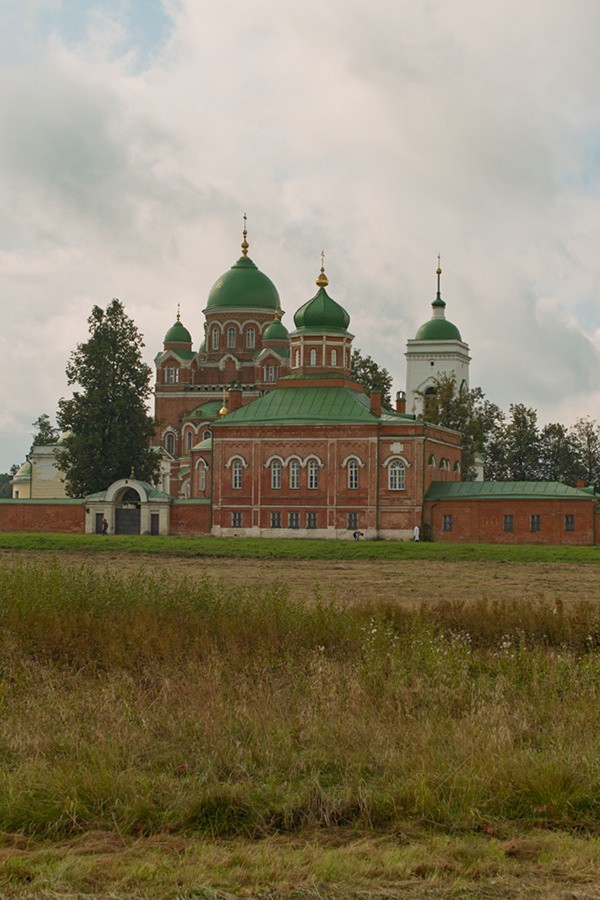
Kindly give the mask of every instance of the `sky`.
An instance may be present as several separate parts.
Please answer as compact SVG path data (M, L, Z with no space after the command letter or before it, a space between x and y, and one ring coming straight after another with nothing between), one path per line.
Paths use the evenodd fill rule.
M55 414L58 399L69 394L64 368L71 352L86 336L90 309L118 296L145 336L145 357L151 363L180 305L196 348L203 338L203 311L211 285L239 257L242 215L247 211L251 258L277 285L289 328L295 310L313 294L323 248L331 295L350 312L354 344L389 369L397 391L405 386L405 343L431 314L438 251L442 254L442 292L450 318L472 349L471 382L504 408L514 401L538 408L541 423L600 416L600 106L596 99L600 76L600 5L594 0L401 0L255 1L152 0L0 0L3 28L0 34L0 303L0 472L23 460L31 444L32 423L41 413Z

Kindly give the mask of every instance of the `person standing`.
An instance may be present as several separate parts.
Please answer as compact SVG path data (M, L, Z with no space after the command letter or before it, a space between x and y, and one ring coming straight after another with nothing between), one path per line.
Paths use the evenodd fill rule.
M420 529L418 525L415 525L413 531L413 541L415 542L419 542L420 540Z

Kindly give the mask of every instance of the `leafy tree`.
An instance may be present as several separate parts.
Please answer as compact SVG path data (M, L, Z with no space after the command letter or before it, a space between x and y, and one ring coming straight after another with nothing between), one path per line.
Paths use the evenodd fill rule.
M486 399L482 390L478 387L468 390L458 388L455 374L442 373L434 380L429 393L423 395L424 407L424 418L429 422L442 425L460 432L462 439L462 451L461 468L463 481L475 478L475 455L479 452L486 453L490 437L502 421L503 415L499 407Z
M0 473L0 498L3 499L12 498L12 488L10 483L14 475L10 473Z
M67 494L78 497L104 489L115 480L128 476L133 466L138 479L157 483L160 457L150 447L155 422L148 413L146 404L149 398L151 370L142 360L142 336L119 300L113 299L105 310L95 305L88 320L90 337L72 353L66 369L68 385L80 385L81 391L75 391L72 398L59 400L58 424L61 429L69 432L57 454L59 463L64 472Z
M42 414L32 423L36 431L33 436L33 440L30 452L36 446L51 445L57 443L59 436L59 430L52 425L50 418L47 414Z
M593 486L600 492L600 424L588 416L578 420L572 428L571 432L580 460L580 466L579 477L585 482L586 486Z
M354 349L352 353L351 362L351 373L354 379L365 387L369 393L376 391L381 392L382 404L387 409L392 409L391 387L392 383L392 377L386 368L382 368L368 355L363 356L359 349Z
M540 434L537 422L537 411L522 404L510 404L510 417L499 424L491 436L489 444L489 457L486 461L486 476L498 480L508 479L516 481L541 480L540 449Z
M550 423L543 428L540 435L540 476L543 480L558 481L574 486L581 477L582 459L575 435L560 423Z

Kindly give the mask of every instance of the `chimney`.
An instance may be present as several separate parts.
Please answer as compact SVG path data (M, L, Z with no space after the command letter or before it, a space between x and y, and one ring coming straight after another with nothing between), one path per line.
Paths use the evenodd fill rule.
M381 415L381 392L375 391L370 394L370 412L374 415L380 417Z
M232 412L238 409L242 406L242 392L241 388L231 388L228 393L228 412Z
M578 479L576 483L576 487L579 488L585 488L585 481L582 479Z
M406 392L399 390L396 394L396 412L403 414L406 412Z

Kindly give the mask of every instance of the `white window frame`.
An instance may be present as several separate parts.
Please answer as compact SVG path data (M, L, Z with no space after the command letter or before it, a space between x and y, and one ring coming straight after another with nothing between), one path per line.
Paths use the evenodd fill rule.
M179 382L179 366L167 366L165 369L165 384L175 384Z
M318 489L319 477L319 466L317 460L311 459L308 463L308 481L307 485L308 489L313 490Z
M236 349L236 329L233 327L229 327L227 331L227 349Z
M278 459L274 459L271 463L270 470L271 468L271 490L277 490L281 489L282 479L282 462Z
M353 458L348 461L347 468L347 485L349 490L357 490L359 486L359 465L356 459Z
M290 489L294 490L299 489L300 485L300 462L296 459L294 459L289 461L289 485Z
M398 459L395 459L390 462L388 469L388 489L392 491L404 491L406 488L406 468L402 460Z
M246 335L246 345L247 349L254 349L256 340L256 332L255 328L251 326L247 328Z
M206 472L207 466L202 460L198 468L198 485L199 491L204 492L206 489Z
M165 447L168 453L173 456L175 455L175 442L176 440L174 432L168 432L165 438Z
M240 459L234 459L232 463L231 469L232 475L232 489L237 490L241 490L242 486L243 478L243 465Z
M331 350L331 366L333 367L337 367L338 363L337 356L337 348L336 350L335 348Z
M212 328L211 337L211 344L212 350L219 350L219 328L215 326Z
M317 365L317 350L313 347L310 351L309 356L309 365L312 367Z

